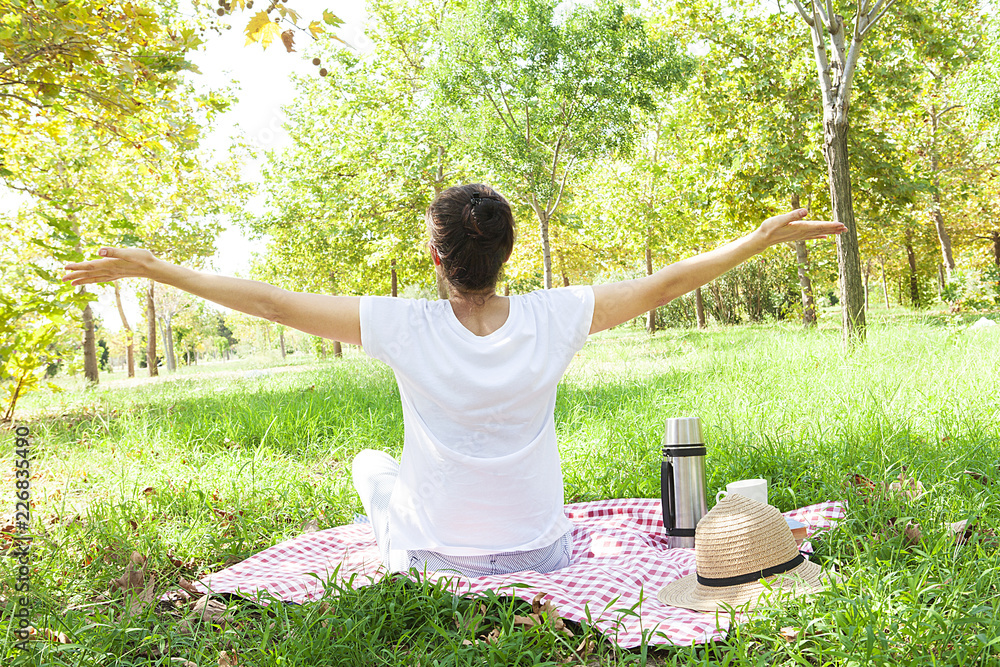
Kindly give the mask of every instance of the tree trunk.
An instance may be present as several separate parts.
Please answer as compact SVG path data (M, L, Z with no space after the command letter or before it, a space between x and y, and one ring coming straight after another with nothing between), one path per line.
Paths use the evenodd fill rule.
M808 248L805 241L799 240L795 244L798 272L803 310L802 319L803 326L812 327L816 325L817 317L813 289L809 272L809 263Z
M811 281L808 251L805 241L799 240L795 244L797 266L803 310L802 321L804 327L812 327L816 325L816 311L813 290ZM798 193L792 193L791 198L791 205L793 210L797 210L802 206Z
M117 308L124 328L126 332L126 345L127 373L129 378L135 377L134 356L134 333L128 322L123 308L118 281L113 281Z
M881 257L880 259L883 289L886 308L887 310L890 309L890 304L888 294L888 290L886 273L885 266L885 258Z
M334 356L338 358L342 357L342 346L340 341L333 341L333 350Z
M286 358L286 348L285 344L284 331L283 327L279 329L279 339L281 355L283 360L287 359Z
M917 269L914 249L912 243L912 231L908 229L905 234L905 246L910 272L909 280L910 284L910 289L911 305L914 307L920 307L920 303L919 286L917 276Z
M996 266L1000 266L1000 231L993 231L991 234L991 239L993 243L993 248L995 264Z
M540 207L535 206L535 210L540 222L540 229L542 244L543 257L544 285L545 289L551 289L553 276L551 252L549 234L549 218Z
M89 303L83 308L82 318L84 333L84 341L83 345L84 357L84 372L86 379L91 383L96 385L99 381L99 373L96 349L96 345L95 328L93 316L93 312ZM81 286L80 291L82 293L87 292L85 288Z
M953 257L952 244L950 236L945 227L943 217L940 208L940 194L936 190L933 196L934 200L934 209L932 213L942 253L942 257L945 271L945 281L950 283L952 274L956 266Z
M397 283L396 260L392 258L391 263L391 297L398 297L397 290ZM284 358L284 352L283 355Z
M647 235L645 249L646 275L649 276L653 274L652 258L651 253L651 248L649 236L649 231L647 228ZM649 334L655 333L656 329L656 307L647 312L647 320L646 327Z
M510 295L510 290L509 283L505 282L504 285L504 296L507 297Z
M95 329L92 309L88 301L82 312L82 323L84 331L83 345L84 367L85 378L91 383L96 385L99 381L99 370L97 358ZM72 229L78 240L74 246L77 253L82 253L81 236L79 226L74 212L69 212L68 217L72 222ZM85 285L78 289L78 294L88 293ZM17 402L15 397L12 403ZM60 175L63 170L60 168Z
M834 219L847 227L846 231L836 237L842 309L842 338L847 349L864 340L866 327L858 236L854 217L848 156L848 123L826 118L824 122L824 151L828 167L830 192Z
M871 265L872 259L870 258L865 262L864 277L864 302L866 313L869 308L869 282L871 270Z
M166 357L167 357L167 370L173 373L177 368L175 352L172 328L172 317L168 317L164 319L164 332L163 339Z
M943 215L941 211L940 176L940 161L937 141L940 118L947 111L939 113L936 105L932 105L930 110L931 130L931 142L930 149L932 180L933 185L932 200L933 204L931 212L941 248L942 258L946 271L946 280L950 282L952 273L955 268L955 263L953 257L951 239L944 225Z
M695 306L697 326L701 330L707 328L705 312L704 301L701 286L695 289Z
M532 195L529 202L539 222L540 235L542 243L544 280L544 289L552 289L553 272L550 239L550 218Z
M167 343L167 337L165 323L161 317L158 321L160 339L163 348L165 357L167 370L170 371L169 354L169 347Z
M154 300L154 290L155 282L150 279L147 294L147 306L146 310L147 324L147 365L150 377L154 377L158 376L158 371L156 357L157 350L156 345L156 316Z

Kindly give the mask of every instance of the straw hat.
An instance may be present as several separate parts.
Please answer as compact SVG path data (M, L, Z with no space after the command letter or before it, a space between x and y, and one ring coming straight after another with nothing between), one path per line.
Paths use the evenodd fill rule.
M700 611L715 611L730 607L751 610L771 591L785 595L800 596L826 588L820 577L830 576L817 565L803 559L785 519L776 508L734 493L726 496L698 523L695 537L696 573L671 582L659 591L657 598L665 604Z

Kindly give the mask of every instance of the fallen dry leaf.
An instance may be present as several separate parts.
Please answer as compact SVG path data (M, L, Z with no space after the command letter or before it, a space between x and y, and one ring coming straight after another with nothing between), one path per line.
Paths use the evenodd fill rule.
M137 615L149 607L156 604L156 599L154 590L155 586L155 577L150 577L141 592L132 599L129 606L129 613L132 615Z
M26 629L28 632L28 638L32 640L46 640L55 642L61 644L69 644L70 640L65 633L59 631L55 631L49 628L41 628L37 629L30 626Z
M780 634L785 640L789 642L794 642L798 640L801 635L801 629L791 626L781 627Z
M565 626L565 622L552 602L548 600L541 602L546 593L540 592L533 597L532 604L532 616L536 618L540 624L542 622L541 615L544 614L547 619L551 622L553 627L557 632L561 632L570 637L574 636L571 630Z
M922 538L922 535L919 523L908 522L904 529L903 534L905 539L909 545L913 546L918 545Z
M143 495L147 497L157 494L157 490L151 486L147 486L142 491Z
M848 490L851 491L864 502L868 502L870 496L878 490L875 484L870 479L860 474L856 473L849 476L845 484Z
M981 540L986 544L993 545L996 543L996 533L991 529L984 527L980 524L969 524L968 520L961 521L947 524L947 527L954 533L956 545L960 546L965 544L975 536L979 536Z
M178 581L178 586L190 596L196 599L204 596L204 592L200 590L191 582L182 577Z
M956 544L960 546L966 543L973 534L973 532L969 526L968 528L968 520L964 520L948 524L948 526L954 534Z
M980 472L971 470L966 470L962 473L971 477L978 482L985 485L991 482L990 478L986 475Z
M181 620L177 626L178 632L185 634L193 633L195 624L202 621L215 625L224 626L233 620L231 615L227 611L226 605L205 595L196 601L189 616Z
M221 651L219 655L218 660L218 667L237 667L238 663L236 656L225 651Z
M586 636L575 649L575 653L581 658L585 658L596 649L596 643L590 636Z
M310 533L318 531L318 521L316 518L312 518L303 523L300 528L300 532L303 534Z
M540 624L537 614L532 614L528 616L515 615L513 623L515 627L522 626L530 628Z
M494 644L499 641L500 633L499 628L494 628L490 633L482 637L488 644Z
M137 552L133 552L125 572L121 577L112 580L111 585L112 590L120 590L124 592L142 591L144 587L144 571L143 566L146 562L146 558Z
M904 466L897 479L891 483L888 487L890 491L901 492L911 501L915 500L924 495L925 491L924 487L920 481L907 474L907 468Z

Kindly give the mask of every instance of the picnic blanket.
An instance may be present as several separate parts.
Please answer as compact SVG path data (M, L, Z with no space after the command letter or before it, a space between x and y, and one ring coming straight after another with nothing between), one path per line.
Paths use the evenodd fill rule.
M539 591L556 607L563 618L579 622L590 619L603 634L623 648L633 648L643 643L688 645L707 642L725 635L731 622L728 615L705 614L666 605L655 598L663 585L696 571L694 549L669 548L663 529L660 499L615 499L565 505L566 514L574 526L572 565L548 574L529 572L465 579L453 573L428 573L429 579L449 578L448 586L460 595L488 590L530 601ZM299 603L323 597L326 582L334 578L356 587L376 582L385 575L370 525L358 523L300 535L267 549L239 563L201 579L194 585L208 594L236 593L253 598L258 591L266 591L281 600ZM843 502L827 502L784 513L806 525L808 537L833 526L845 513ZM802 551L812 551L807 542Z

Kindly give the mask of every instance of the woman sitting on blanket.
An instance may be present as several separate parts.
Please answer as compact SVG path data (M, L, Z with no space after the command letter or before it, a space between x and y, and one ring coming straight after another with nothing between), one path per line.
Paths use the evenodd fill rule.
M203 273L167 263L140 249L102 247L97 260L68 264L65 279L77 286L129 277L150 278L229 307L316 335L357 345L392 367L397 377L404 415L404 444L400 462L381 451L364 450L354 459L353 478L388 570L453 570L469 576L561 569L571 561L570 524L563 512L563 488L554 419L557 383L589 335L628 321L710 281L773 244L840 233L846 228L839 223L804 221L805 209L769 218L757 230L720 248L673 264L640 279L596 286L574 286L506 297L495 293L497 280L514 244L514 219L508 202L488 185L472 184L448 188L435 199L427 213L431 257L450 288L450 300L430 301L371 296L332 296L291 292L264 283Z

